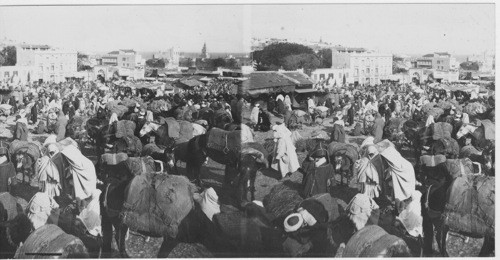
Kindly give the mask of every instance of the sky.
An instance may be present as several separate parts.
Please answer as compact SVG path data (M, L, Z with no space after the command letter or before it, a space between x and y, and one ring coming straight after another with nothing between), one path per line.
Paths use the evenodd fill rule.
M99 6L32 6L18 7L0 6L0 39L5 37L14 41L36 44L47 44L62 48L73 49L81 51L98 52L120 49L133 49L141 51L152 51L165 50L176 45L184 52L200 52L205 41L209 52L245 52L250 51L250 38L272 38L320 40L351 47L363 47L391 53L406 54L421 54L438 51L445 51L455 54L468 54L495 50L495 6L491 4L478 4L291 4L269 5L171 5Z
M253 35L257 37L273 37L293 39L304 38L318 41L321 37L323 41L353 47L364 47L390 53L412 54L425 53L437 51L446 51L457 54L475 53L495 49L495 6L491 4L332 4L328 5L315 5L261 6L252 8L253 19L252 23Z
M163 50L177 46L183 51L189 52L193 51L200 52L205 41L209 52L235 52L243 50L243 38L241 34L243 23L243 6L213 6L208 5L186 6L179 5L175 6L139 6L54 6L37 7L0 7L0 39L4 37L17 41L36 44L48 44L63 48L91 51L110 51L118 49L132 49L146 51L154 51Z

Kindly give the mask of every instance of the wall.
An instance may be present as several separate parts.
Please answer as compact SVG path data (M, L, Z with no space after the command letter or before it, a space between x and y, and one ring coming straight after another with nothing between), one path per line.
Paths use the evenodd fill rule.
M25 84L29 82L33 82L34 68L33 66L3 66L1 67L0 68L0 82L4 83L8 83L10 85Z
M332 68L336 69L337 68L350 68L351 66L350 61L351 61L349 53L341 53L337 52L334 50L332 50Z

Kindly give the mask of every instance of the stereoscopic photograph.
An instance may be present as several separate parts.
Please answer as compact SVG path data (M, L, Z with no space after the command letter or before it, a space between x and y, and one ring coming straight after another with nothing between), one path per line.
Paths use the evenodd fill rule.
M156 258L443 257L495 257L495 104L496 2L391 2L387 3L311 2L216 2L151 2L26 2L0 1L0 258Z

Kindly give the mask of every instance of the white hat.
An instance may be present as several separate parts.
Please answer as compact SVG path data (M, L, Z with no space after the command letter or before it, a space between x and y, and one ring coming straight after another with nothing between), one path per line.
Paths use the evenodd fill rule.
M297 213L294 213L290 215L286 217L286 218L284 221L284 228L286 232L293 232L298 230L303 225L304 221L304 220L301 214Z
M255 106L258 107L261 105L258 103L256 103Z
M369 145L367 149L367 153L370 154L378 154L378 150L375 145Z

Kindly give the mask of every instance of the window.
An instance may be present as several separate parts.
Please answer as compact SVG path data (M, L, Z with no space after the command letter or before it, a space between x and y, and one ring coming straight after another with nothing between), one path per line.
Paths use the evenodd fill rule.
M126 61L126 58L122 58L122 61Z
M355 69L355 73L354 76L358 76L359 74L359 70L357 69Z
M326 79L325 78L325 74L320 74L319 78L320 76L320 80Z
M5 78L9 78L10 77L9 72L5 72L4 75Z
M378 68L375 68L375 73L378 74L379 70L378 72Z
M51 71L54 71L55 69L55 67L53 63L51 66Z
M18 76L18 71L13 71L13 76Z
M329 73L331 74L328 74L328 78L334 78L334 74L333 73Z
M370 68L367 68L366 71L367 74L370 74Z
M60 70L63 71L63 64L60 64Z

